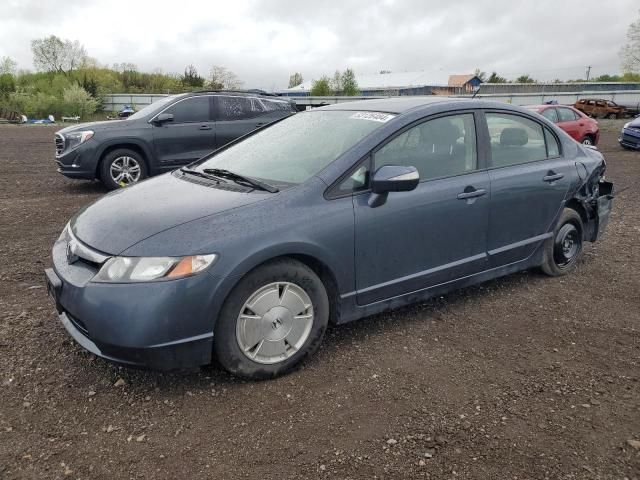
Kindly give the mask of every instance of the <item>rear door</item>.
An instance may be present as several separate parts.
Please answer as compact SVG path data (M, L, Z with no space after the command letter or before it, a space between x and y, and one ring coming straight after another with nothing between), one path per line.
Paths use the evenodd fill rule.
M485 114L487 128L490 136L490 170L491 194L488 235L488 246L489 260L492 267L504 265L525 259L532 255L542 242L550 236L553 223L563 206L565 197L576 173L575 166L561 155L559 141L551 131L533 119L513 113L494 111Z
M582 128L585 122L581 122L582 119L572 110L570 108L558 107L557 110L559 119L557 123L559 127L569 134L573 138L577 141L582 141Z
M215 125L212 118L212 107L211 96L202 95L182 99L159 113L173 114L173 121L157 124L152 121L155 153L159 169L171 169L195 161L215 149Z
M269 107L266 101L258 97L254 97L235 95L216 95L214 101L216 124L216 146L220 147L264 125L282 117L281 113L279 114Z

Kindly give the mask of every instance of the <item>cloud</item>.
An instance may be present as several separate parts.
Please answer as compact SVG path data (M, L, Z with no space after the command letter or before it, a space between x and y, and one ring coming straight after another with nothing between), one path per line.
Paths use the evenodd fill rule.
M587 65L593 65L592 75L619 72L618 52L624 41L628 25L638 14L637 0L606 2L600 0L516 2L504 0L485 2L463 0L453 3L435 3L416 0L371 2L356 0L302 2L243 0L231 2L203 2L194 0L134 2L122 0L67 1L5 0L0 25L0 56L9 55L18 61L20 68L32 68L30 40L53 34L82 42L89 54L103 64L129 62L149 71L159 68L166 72L182 72L186 65L194 64L202 74L207 74L213 64L225 65L245 81L245 86L269 89L285 87L290 74L299 70L307 80L350 67L359 73L372 73L384 69L395 71L419 70L432 73L436 82L451 73L468 73L478 67L487 72L495 71L510 78L527 73L538 79L571 78L582 76Z

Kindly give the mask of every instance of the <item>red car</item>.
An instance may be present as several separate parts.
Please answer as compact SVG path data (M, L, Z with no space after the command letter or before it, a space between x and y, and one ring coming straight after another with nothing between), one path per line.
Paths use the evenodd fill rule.
M597 145L600 137L598 122L573 107L560 105L548 105L537 105L527 106L526 108L535 111L549 120L554 123L577 141L586 145Z

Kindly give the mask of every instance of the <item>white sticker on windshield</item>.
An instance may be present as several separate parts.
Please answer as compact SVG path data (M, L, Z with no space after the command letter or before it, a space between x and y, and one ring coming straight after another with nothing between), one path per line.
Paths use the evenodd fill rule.
M390 114L386 113L376 112L358 112L353 114L350 118L354 119L358 119L374 121L384 123L392 119L395 115Z

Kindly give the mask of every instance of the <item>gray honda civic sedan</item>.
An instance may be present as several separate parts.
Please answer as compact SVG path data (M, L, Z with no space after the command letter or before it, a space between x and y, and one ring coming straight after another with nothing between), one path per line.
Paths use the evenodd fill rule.
M606 163L599 151L580 145L546 119L530 111L509 105L475 100L409 97L344 103L301 113L245 136L187 167L109 194L83 209L68 224L53 247L53 268L45 270L48 290L53 297L62 323L79 345L99 356L116 362L162 369L184 368L207 364L216 358L227 371L249 378L269 378L287 372L318 349L329 322L342 323L535 266L553 277L573 271L585 241L597 241L607 225L614 189L604 178Z

